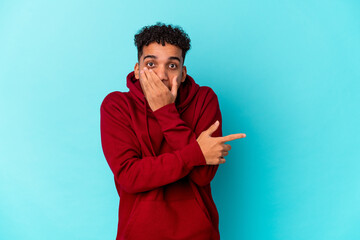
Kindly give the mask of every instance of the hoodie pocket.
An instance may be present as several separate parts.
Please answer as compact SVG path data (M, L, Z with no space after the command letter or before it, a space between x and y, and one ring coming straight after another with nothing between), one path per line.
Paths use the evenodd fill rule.
M131 215L130 215L128 223L124 230L124 239L132 240L135 239L170 239L174 240L187 239L200 240L207 239L211 239L214 230L212 224L200 207L195 199L188 199L184 200L174 201L169 202L161 201L139 201L137 205L134 208Z

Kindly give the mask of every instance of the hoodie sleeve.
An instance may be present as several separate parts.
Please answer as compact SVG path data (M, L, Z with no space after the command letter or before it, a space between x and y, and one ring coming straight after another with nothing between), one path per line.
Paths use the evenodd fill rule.
M114 102L109 94L103 101L100 108L100 120L101 142L104 155L114 175L115 181L126 191L130 193L137 193L151 190L176 181L189 174L195 166L206 165L206 161L198 144L194 142L188 144L170 153L165 153L155 157L143 157L141 151L140 144L130 124L129 117L125 112L127 108Z
M200 117L193 131L180 117L180 115L173 102L153 112L158 121L167 142L173 150L178 150L189 144L197 143L197 138L202 132L206 130L219 119L220 124L217 130L211 135L214 137L222 136L222 119L217 96L211 88L209 88L205 98L204 103L198 103L203 105L200 112ZM219 165L203 165L201 166L195 166L189 175L190 179L199 186L205 186L209 184L214 177Z

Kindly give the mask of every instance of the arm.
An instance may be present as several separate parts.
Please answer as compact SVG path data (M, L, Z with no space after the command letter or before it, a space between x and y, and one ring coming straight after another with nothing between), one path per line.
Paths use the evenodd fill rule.
M176 150L180 149L188 144L192 144L197 142L197 137L217 120L219 119L220 125L216 131L211 135L214 137L218 137L222 136L222 119L217 96L210 88L204 101L205 101L200 113L200 118L195 127L194 131L189 127L186 124L180 117L174 103L165 106L155 111L154 114L158 121L161 127L166 140L173 150ZM201 166L195 166L189 175L190 179L199 186L204 186L210 183L217 171L218 165L205 165Z
M133 193L147 191L176 181L186 176L195 166L207 164L198 144L193 142L177 150L170 153L165 153L155 157L143 157L141 153L140 145L124 111L120 105L116 103L108 95L101 104L100 113L101 141L104 155L114 175L116 181L126 192Z

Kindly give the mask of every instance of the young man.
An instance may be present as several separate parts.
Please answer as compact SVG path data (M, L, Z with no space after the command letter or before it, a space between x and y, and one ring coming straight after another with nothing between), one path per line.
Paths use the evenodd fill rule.
M179 27L157 23L156 25L144 27L135 36L135 41L138 51L138 60L133 71L127 75L127 85L129 92L112 92L105 97L101 105L101 138L104 155L114 175L115 184L120 197L117 239L160 240L164 239L181 240L199 240L220 239L218 226L219 222L218 213L211 194L210 183L216 172L219 164L225 163L224 159L231 147L226 142L239 138L245 137L245 134L234 134L222 137L222 120L217 97L211 88L197 85L188 74L184 62L186 53L190 48L190 40L187 34Z

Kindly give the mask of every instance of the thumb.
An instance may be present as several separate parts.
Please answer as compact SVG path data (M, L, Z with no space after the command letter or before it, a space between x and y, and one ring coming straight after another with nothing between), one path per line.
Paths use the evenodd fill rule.
M215 123L210 126L207 130L208 135L211 136L212 133L216 131L219 125L219 121L218 119Z
M172 85L171 92L172 94L176 99L178 87L178 83L176 79L177 77L175 76L172 81Z

